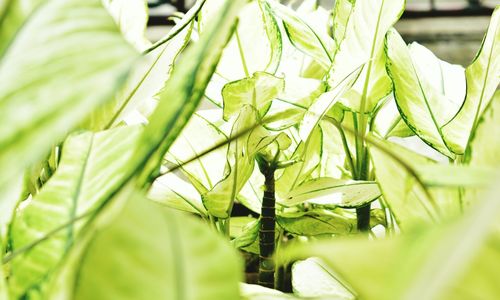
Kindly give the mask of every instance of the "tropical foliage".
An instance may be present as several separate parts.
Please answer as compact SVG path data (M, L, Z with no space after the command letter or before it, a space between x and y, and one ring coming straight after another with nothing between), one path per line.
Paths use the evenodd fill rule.
M393 26L406 8L404 0L337 0L331 12L308 0L295 9L274 0L198 0L185 15L174 18L176 25L155 44L144 38L148 14L145 0L5 0L0 3L0 241L3 267L0 271L0 299L296 299L312 297L330 299L497 299L500 295L497 279L500 267L500 203L498 199L500 156L500 6L495 10L477 56L467 68L445 62L419 43L407 44Z

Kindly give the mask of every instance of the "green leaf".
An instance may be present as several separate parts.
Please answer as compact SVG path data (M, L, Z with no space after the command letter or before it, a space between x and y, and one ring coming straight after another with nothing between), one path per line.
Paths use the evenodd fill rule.
M228 139L224 133L212 122L203 116L201 112L193 115L185 127L170 148L165 158L168 162L181 167L181 171L189 180L199 194L205 193L213 188L217 182L221 180L225 175L224 164L228 147L227 145L218 148L203 156L199 157L201 153L215 146L226 142ZM195 157L198 158L189 163L184 163Z
M498 168L500 165L500 158L498 154L500 151L500 91L497 91L487 109L486 109L478 123L477 128L471 138L470 146L468 150L467 157L468 161L471 166L478 167Z
M391 88L390 80L387 75L385 70L384 39L385 34L399 18L404 9L404 0L376 0L372 1L356 1L346 26L344 37L334 58L329 75L329 86L336 86L346 77L360 67L364 66L363 70L353 88L356 93L353 93L354 99L350 99L348 105L355 112L371 112L379 100L380 100L390 92Z
M270 135L268 131L261 125L257 123L259 119L257 111L251 105L244 105L232 128L231 139L235 138L229 145L226 168L226 177L217 183L212 190L202 195L203 203L211 215L222 218L227 218L232 208L232 204L243 187L252 174L255 163L254 159L256 154L265 150L274 144L280 149L286 149L291 142L284 132L276 135Z
M497 6L491 18L489 27L480 49L472 64L466 68L467 95L464 103L457 115L447 124L442 129L443 134L448 145L453 152L462 155L470 142L470 137L476 129L478 121L491 100L500 82L500 58L498 54L500 51L500 7Z
M115 94L115 99L92 113L85 127L94 130L102 130L117 126L123 123L132 124L143 123L147 123L146 119L149 115L151 110L148 106L156 107L157 102L154 100L159 98L159 94L164 87L174 68L174 62L190 41L193 24L180 31L168 41L143 56L134 66L124 86ZM176 31L181 24L177 24L171 31ZM144 108L148 108L146 112Z
M79 1L54 0L44 2L31 12L29 22L25 22L17 34L11 37L8 48L1 54L0 73L0 158L0 191L5 190L6 178L19 175L29 166L44 158L52 146L60 142L68 132L81 122L89 113L112 98L113 93L128 71L137 54L123 39L112 19L102 5L100 0ZM18 7L18 1L13 2L12 10Z
M236 248L242 248L247 247L253 244L258 240L260 223L258 220L250 217L232 217L230 223L231 228L230 231L231 236L235 238L230 243Z
M407 124L420 138L432 147L450 158L455 157L448 148L441 127L452 118L458 110L465 95L465 83L462 66L452 65L440 60L426 48L417 44L411 44L408 48L403 40L395 30L390 30L386 36L387 50L387 67L394 84L395 100L402 117Z
M318 125L321 120L325 116L344 93L349 90L359 75L359 69L355 69L352 73L349 74L341 81L331 90L319 96L316 100L308 109L300 125L300 129L299 133L302 140L305 141L308 139L311 133Z
M183 180L173 173L168 173L161 176L154 181L148 193L148 199L155 201L171 208L187 212L199 214L203 216L207 215L206 209L204 207L202 202L200 193L195 189L193 185Z
M377 109L376 115L373 128L373 131L378 133L381 136L385 138L392 137L409 137L415 135L415 134L408 126L403 120L395 102L393 94L391 93L384 102L381 107Z
M159 94L160 103L150 118L150 122L144 132L136 152L137 165L136 170L142 168L142 173L138 183L145 184L150 183L162 162L163 157L183 128L202 99L204 92L220 58L223 48L234 30L237 15L244 2L243 0L233 1L225 1L212 20L207 26L196 44L185 52L165 87Z
M471 137L469 147L466 153L464 161L469 164L468 175L478 180L482 179L487 183L491 181L494 177L490 172L497 170L500 166L500 159L498 154L500 150L500 92L497 91L479 121L476 129ZM475 203L481 200L483 196L481 190L473 189L466 189L464 197L466 202L471 203ZM475 170L482 170L484 174L476 174ZM471 178L469 182L475 182Z
M284 90L272 104L267 113L267 117L270 121L266 122L265 127L271 130L283 130L300 123L307 109L314 101L318 97L326 91L328 85L324 81L315 79L291 76L286 76Z
M102 203L112 196L117 186L121 185L126 175L126 170L139 136L142 131L141 127L122 127L115 129L94 134L89 132L72 135L65 141L61 161L55 174L35 197L22 203L13 220L9 234L9 238L13 252L28 245L75 218L83 215L95 209ZM59 232L47 242L39 244L27 252L14 258L11 264L11 272L9 276L9 286L12 296L16 298L35 290L45 282L46 278L59 262L61 257L73 243L81 229L82 223L69 226Z
M284 199L290 191L301 184L308 179L312 172L317 168L320 163L320 153L323 140L323 136L320 128L318 126L304 143L302 140L297 146L291 156L299 162L289 167L285 168L281 175L276 176L276 193L279 199Z
M268 4L263 1L251 1L242 9L240 14L237 28L234 35L228 43L217 67L217 73L227 80L232 81L247 77L259 71L263 72L274 73L278 66L281 56L282 48L281 33L274 17L270 12ZM219 10L220 0L218 1L210 1L203 7L200 20L200 29L203 34L205 28L205 23L213 18L213 14Z
M108 10L118 26L126 40L133 45L137 50L142 51L151 46L151 42L146 39L145 34L148 18L148 14L147 1L143 0L103 0L103 4Z
M457 220L450 221L439 226L421 227L402 236L375 240L369 240L362 237L331 241L322 243L298 245L283 252L281 257L285 263L293 258L315 256L319 257L356 291L360 298L381 299L495 299L500 293L496 280L492 279L500 264L500 256L498 251L499 235L493 232L493 225L498 219L500 204L497 196L499 192L498 185L472 210Z
M305 212L283 213L277 216L276 219L277 224L286 231L293 234L308 236L331 235L345 235L356 232L356 219L354 215L345 213L341 211L322 210L318 209Z
M336 45L336 50L338 50L341 44L345 37L348 22L354 8L355 0L339 0L335 2L333 13L333 18L332 33L334 41Z
M436 162L396 144L375 138L373 135L369 135L372 146L369 148L374 166L376 178L382 192L384 200L394 217L400 228L404 230L422 223L431 223L438 222L444 218L457 215L461 208L462 203L460 203L457 190L449 189L433 189L431 190L427 187L418 173L418 169L429 165L434 166Z
M316 60L322 67L327 68L329 67L332 61L331 53L332 55L335 45L333 39L327 34L326 29L322 31L316 29L295 12L289 8L273 1L268 1L273 11L278 17L282 19L286 33L292 45L305 54L310 56ZM327 21L328 15L326 11L315 11L311 17L311 22L314 18ZM321 22L317 19L318 23L324 24L327 22Z
M354 300L355 296L337 279L338 275L334 274L327 265L320 260L315 258L311 258L304 260L295 262L292 266L292 285L294 293L301 297L329 297L338 300Z
M18 32L31 14L35 10L46 1L44 0L31 0L25 1L3 0L0 3L0 58L4 52L10 45Z
M496 168L489 166L481 166L477 167L461 165L426 164L428 165L417 166L416 171L421 178L423 183L429 187L458 187L479 188L483 188L489 186L496 173Z
M50 299L206 299L237 299L239 294L239 283L242 272L242 263L232 248L204 224L189 216L162 207L136 194L128 199L115 199L128 201L115 202L115 206L102 213L69 257L63 269L52 286Z
M187 26L183 30L178 29L185 23L178 23L171 31L179 32L170 39L150 52L146 53L134 66L125 84L118 92L113 101L93 112L88 121L85 127L95 130L102 130L117 126L124 122L129 124L146 123L146 119L149 115L142 112L141 109L148 106L156 107L156 101L153 99L160 99L159 95L166 84L174 68L174 63L180 54L185 48L190 41L193 25ZM139 120L134 120L134 117Z
M345 180L323 177L307 181L303 183L289 192L286 198L281 200L280 204L287 206L292 206L306 202L313 204L331 206L331 207L356 208L376 200L381 194L376 182L362 181Z
M223 118L227 121L232 116L239 112L243 105L250 104L258 110L261 117L268 111L272 101L284 90L285 82L282 78L279 78L267 73L261 72L256 72L252 77L243 79L226 84L222 90L223 101Z

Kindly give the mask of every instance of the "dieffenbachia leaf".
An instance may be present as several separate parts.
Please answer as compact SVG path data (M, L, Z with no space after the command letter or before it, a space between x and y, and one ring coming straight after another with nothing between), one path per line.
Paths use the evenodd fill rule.
M326 235L346 235L356 231L356 220L355 215L342 212L338 212L330 210L325 210L317 209L304 212L282 213L276 217L276 221L279 226L288 232L297 235L309 236Z
M18 23L23 28L10 37L9 45L0 55L0 167L0 194L5 188L7 178L20 175L29 166L44 158L52 146L60 142L68 132L81 122L89 113L112 98L113 93L128 71L137 54L123 38L100 0L79 1L73 0L51 0L39 5L31 11L29 21ZM18 1L11 1L12 9L20 9Z
M498 251L499 235L493 232L493 224L498 220L500 208L498 198L499 184L473 209L459 219L454 219L438 226L422 227L398 237L370 240L361 237L311 244L300 244L295 247L289 247L281 253L279 258L286 262L297 259L313 256L321 258L342 280L351 286L360 298L377 299L460 299L464 298L483 299L495 299L499 293L498 283L492 277L500 266L500 255Z
M376 138L370 134L370 141L373 145L369 148L374 166L376 178L382 192L384 200L394 216L400 228L404 230L421 223L432 223L441 220L446 217L453 216L459 213L461 204L458 198L458 191L451 189L431 189L426 186L417 172L418 168L428 165L436 164L436 162L396 144Z
M284 79L264 72L255 72L252 77L246 78L226 84L222 90L223 104L223 118L227 121L232 116L238 113L243 106L248 104L253 106L258 110L261 117L268 111L272 100L279 96L284 89L285 83Z
M408 48L403 40L395 30L390 30L386 36L387 50L387 68L394 85L394 92L396 103L405 122L422 140L443 154L449 157L454 157L447 146L441 127L447 123L459 109L465 95L465 80L462 66L452 65L440 60L426 48L417 44L411 44Z
M227 139L226 135L213 123L200 114L195 113L170 148L165 158L170 163L180 166L183 173L189 180L199 194L203 194L212 189L218 181L219 181L225 176L224 163L226 159L227 145L218 148L203 156L199 157L201 153L217 145L224 143ZM189 163L185 162L196 157L196 159Z
M180 177L173 173L168 173L161 176L154 181L147 195L149 199L175 209L192 213L200 214L202 216L206 216L207 214L206 210L203 205L199 191L196 190L192 184L181 179Z
M217 73L227 80L232 81L247 77L254 73L259 71L271 73L275 72L278 66L281 56L282 48L281 33L274 17L271 13L267 1L250 1L240 12L237 29L225 48L217 69ZM200 22L200 29L202 33L205 29L205 23L210 21L212 17L220 8L220 0L210 1L204 5L201 13Z
M137 164L136 169L142 168L142 173L138 184L151 182L154 174L162 163L163 157L186 124L203 97L205 89L217 65L225 45L232 34L236 25L236 18L240 9L244 5L245 0L226 0L222 5L205 29L198 42L186 51L179 61L164 89L159 94L159 104L151 116L150 121L143 134L136 152Z
M486 183L495 177L491 175L492 170L498 170L500 166L500 159L499 155L500 147L500 93L498 90L494 96L489 105L483 113L481 118L478 122L477 127L472 136L464 161L473 169L467 173L472 176L477 175L473 178L483 179ZM466 189L464 197L468 203L475 203L482 198L482 191L477 189ZM484 174L474 174L475 169L483 170ZM469 182L475 182L472 178Z
M244 105L241 110L235 122L232 129L231 137L241 136L233 140L229 145L227 156L226 173L226 177L216 184L213 189L202 195L203 202L205 206L210 214L222 218L227 218L232 208L232 205L238 194L252 174L255 163L255 156L259 153L263 153L274 144L279 149L286 149L290 144L290 140L285 133L279 133L276 135L270 135L268 131L262 126L257 123L259 119L258 112L251 105Z
M230 234L232 238L231 243L235 248L243 248L255 243L258 239L260 223L259 220L255 219L251 217L232 217L230 223L231 228L230 230Z
M319 64L325 68L329 67L332 61L332 55L335 45L333 39L327 34L326 25L323 31L311 25L298 14L291 9L274 1L267 1L270 5L273 11L278 17L282 19L285 30L291 43L299 50L305 54L310 56L316 60ZM328 14L325 10L320 11L316 10L311 17L310 19L319 18L326 21L328 18ZM324 26L327 22L321 22Z
M348 22L354 7L355 0L339 0L335 2L333 13L333 18L332 33L334 41L336 45L336 50L338 50L341 44L345 37Z
M443 135L447 144L454 153L459 154L463 154L470 142L470 137L473 133L481 116L491 100L500 82L500 6L498 6L493 13L489 27L480 49L472 64L466 68L467 93L465 101L456 116L447 124L442 129Z
M362 206L376 200L381 194L376 182L362 181L344 180L325 177L321 177L305 182L290 191L286 197L280 201L280 205L291 206L307 202L314 204L333 207L354 208Z
M467 160L472 167L485 167L498 168L500 165L500 156L498 155L500 150L500 91L497 91L494 96L489 105L486 109L478 123L471 140L469 150L467 154Z
M384 102L381 107L377 109L377 111L373 125L373 131L377 133L381 136L385 138L394 137L407 137L415 135L415 134L408 126L402 118L400 113L395 102L393 94L391 93Z
M309 259L295 262L292 266L292 285L294 293L305 298L329 297L333 299L342 300L354 300L355 297L348 287L347 287L337 279L338 275L334 274L328 266L320 260L316 258L307 258Z
M85 127L94 130L101 130L116 126L123 122L128 123L141 123L140 120L136 122L130 122L131 116L135 113L140 115L138 111L144 106L157 104L153 99L158 98L172 72L174 67L174 63L179 55L185 48L190 40L193 25L186 27L180 31L168 41L151 51L147 53L135 64L125 84L118 92L114 100L93 112L88 121ZM177 24L171 31L175 31L183 24ZM146 119L149 115L143 113L142 118Z
M341 42L338 50L335 55L329 77L330 86L337 86L343 79L360 67L364 66L362 72L354 85L351 97L346 103L353 111L366 113L371 111L380 100L391 91L391 84L385 70L384 37L389 28L398 20L404 9L404 0L374 0L372 1L356 1L346 26L344 38Z
M134 46L137 50L142 51L151 46L151 42L146 39L145 34L148 18L148 14L147 1L143 0L102 0L103 4L108 10L118 26L126 40Z
M318 125L323 118L332 108L342 95L348 91L359 76L359 69L355 69L353 72L349 74L333 88L329 91L324 93L318 97L315 101L308 109L300 125L300 129L299 133L302 140L306 141L312 132Z
M53 280L47 299L183 299L189 300L204 299L210 300L221 299L237 299L239 294L239 282L242 275L241 261L233 249L219 236L198 220L191 217L160 206L137 194L129 198L114 202L115 206L103 211L89 229L67 258L63 268L57 275L57 280Z
M283 91L271 105L267 114L267 117L273 121L266 122L265 127L271 130L283 130L300 123L307 109L314 101L318 97L326 91L327 85L325 81L316 79L290 76L284 78L285 82L285 86Z
M21 208L17 211L10 230L9 239L14 252L37 240L76 217L84 215L97 207L112 196L117 186L121 185L123 180L139 136L142 131L142 127L122 127L108 131L96 133L86 132L69 136L64 145L61 161L57 170L53 176L35 197L22 203ZM14 258L10 265L9 286L11 295L15 298L33 293L42 285L79 234L82 223L77 223L69 226L55 235L49 240Z
M292 157L298 161L298 162L284 169L281 175L277 176L275 186L276 184L276 193L279 199L285 199L289 192L309 178L312 172L317 168L320 163L320 155L323 136L320 128L318 126L312 133L307 141L301 141L296 147Z
M16 35L30 15L37 9L39 5L43 5L44 0L32 0L22 1L4 0L0 2L0 57L2 56L5 50L9 47Z

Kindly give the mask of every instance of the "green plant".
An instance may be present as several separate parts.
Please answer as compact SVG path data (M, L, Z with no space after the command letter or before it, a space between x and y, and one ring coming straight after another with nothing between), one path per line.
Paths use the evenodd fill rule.
M145 1L6 0L0 3L0 215L2 258L0 298L115 299L239 299L321 297L339 299L496 298L500 293L493 281L500 259L498 248L498 203L487 189L498 177L499 154L500 11L496 9L475 62L466 68L444 62L418 43L407 46L393 26L404 10L404 0L337 0L332 11L326 11L315 1L305 1L295 10L274 0L198 0L165 37L153 44L143 36L148 16ZM446 159L440 163L400 144L408 137L422 140L425 150ZM258 285L239 284L243 279L243 261L238 253L244 255L247 276L258 270ZM285 294L268 288L275 288L295 294Z

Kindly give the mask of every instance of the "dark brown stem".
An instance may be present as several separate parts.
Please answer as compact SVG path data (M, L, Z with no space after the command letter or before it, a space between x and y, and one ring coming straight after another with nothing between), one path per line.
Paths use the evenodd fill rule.
M274 168L272 168L267 164L263 163L259 163L259 167L265 178L265 189L262 203L261 214L261 221L259 231L260 246L259 275L258 284L270 288L275 288L275 264L272 256L275 249L275 189Z

